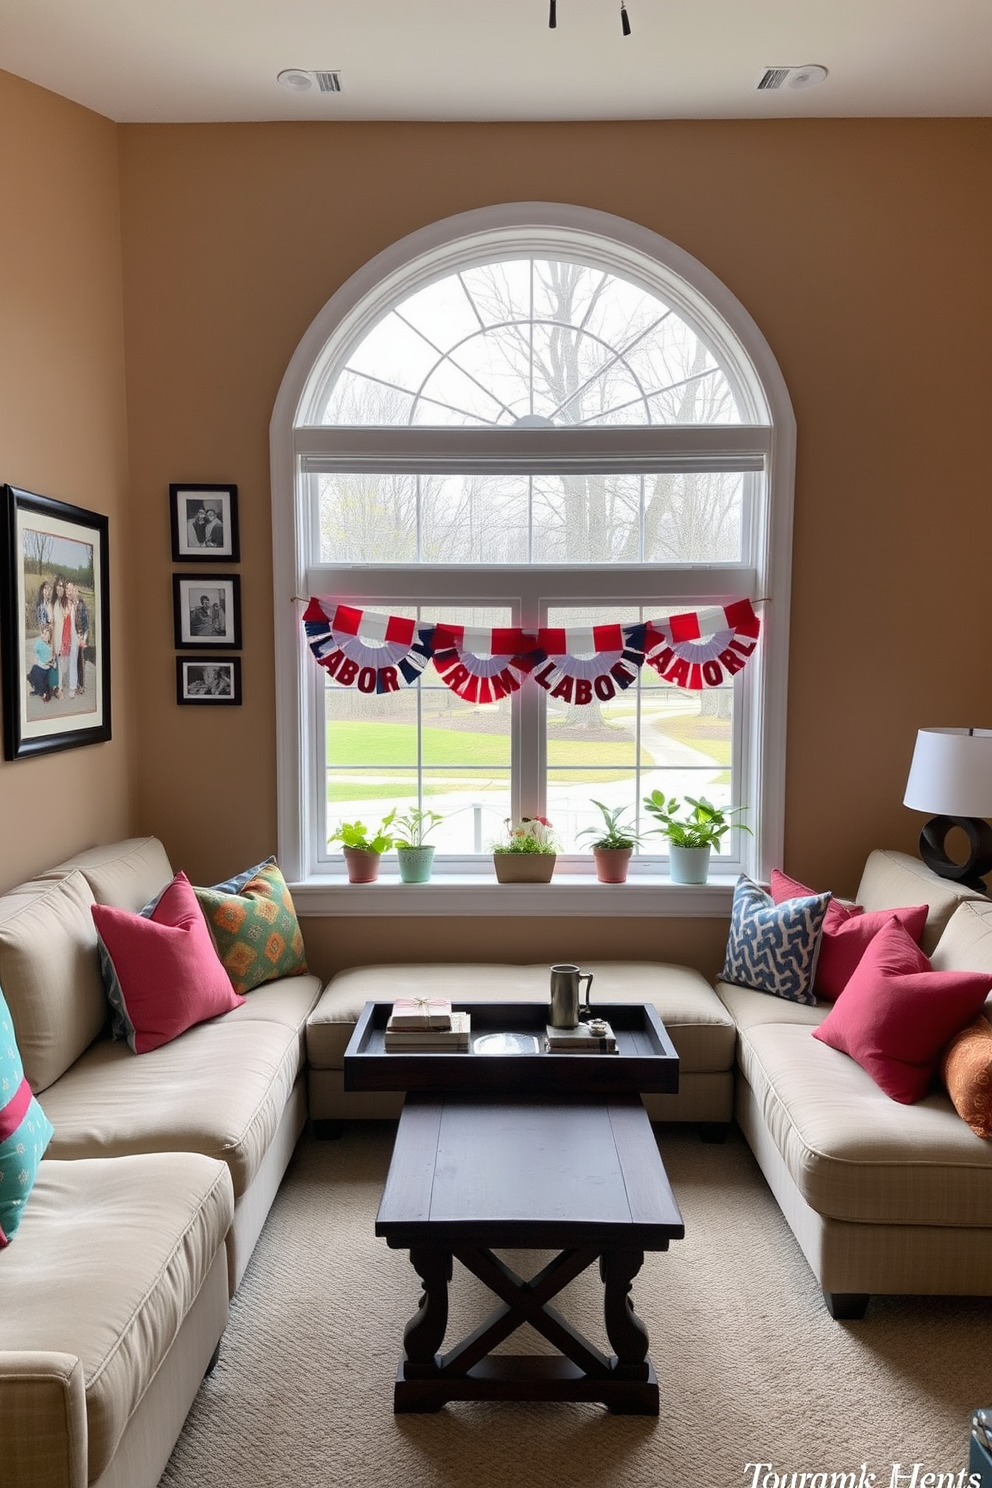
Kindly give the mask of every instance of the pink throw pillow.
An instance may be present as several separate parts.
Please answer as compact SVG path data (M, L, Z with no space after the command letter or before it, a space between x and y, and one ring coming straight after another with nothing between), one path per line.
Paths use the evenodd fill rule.
M967 972L936 972L901 923L893 922L875 935L837 1003L812 1036L853 1058L891 1098L906 1105L925 1095L943 1050L952 1038L976 1016L992 989L992 975Z
M825 919L817 965L814 989L820 999L835 1001L844 990L870 943L882 928L896 921L901 922L917 945L925 929L928 913L927 904L865 913L859 906L849 907L832 898ZM776 904L788 898L809 896L815 892L776 869L771 873L771 895Z
M246 999L233 990L189 881L181 871L163 892L149 918L104 904L90 906L104 954L110 962L119 991L127 1039L135 1053L142 1054L170 1041L191 1026L241 1005Z

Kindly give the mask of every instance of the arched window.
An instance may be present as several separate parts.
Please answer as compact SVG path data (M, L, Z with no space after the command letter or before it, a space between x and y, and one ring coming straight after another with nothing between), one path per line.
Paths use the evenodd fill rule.
M332 885L341 872L335 825L358 817L371 826L392 808L428 807L444 818L434 833L440 876L450 886L492 880L489 847L508 817L540 814L552 818L561 847L555 882L580 888L591 874L588 844L604 803L645 834L630 881L656 887L665 880L668 847L640 806L652 789L744 808L752 836L735 830L720 845L717 887L743 869L761 875L781 852L786 656L795 421L784 384L762 334L727 288L673 244L627 221L575 208L523 203L465 214L415 233L365 266L323 307L288 368L271 423L279 707L280 856L295 882ZM710 690L686 691L645 665L629 688L580 708L564 693L527 685L504 697L463 702L428 665L416 686L367 697L316 667L306 648L298 599L313 594L369 611L449 626L577 629L647 621L749 598L762 615L762 637L746 667Z

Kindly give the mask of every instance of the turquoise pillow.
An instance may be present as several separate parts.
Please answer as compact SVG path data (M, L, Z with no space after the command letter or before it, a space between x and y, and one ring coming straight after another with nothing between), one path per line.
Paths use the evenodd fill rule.
M8 1007L0 991L0 1248L5 1247L15 1235L22 1218L25 1205L36 1178L38 1166L53 1134L53 1128L31 1091L24 1074Z
M789 898L776 904L770 895L745 875L740 875L735 888L725 963L721 976L724 981L811 1006L817 1002L813 987L825 916L832 897L830 893Z

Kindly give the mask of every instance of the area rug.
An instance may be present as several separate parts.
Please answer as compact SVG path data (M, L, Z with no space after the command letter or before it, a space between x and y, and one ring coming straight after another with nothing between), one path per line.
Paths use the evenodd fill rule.
M686 1238L662 1254L648 1254L632 1289L633 1303L648 1329L662 1397L659 1418L613 1416L599 1405L456 1403L433 1415L393 1415L392 1388L405 1324L416 1308L421 1288L407 1257L376 1239L372 1228L396 1129L389 1123L355 1123L335 1142L302 1141L235 1298L216 1370L200 1390L159 1488L549 1488L900 1488L920 1488L925 1473L952 1474L939 1488L966 1488L970 1411L992 1403L992 1306L988 1299L873 1297L865 1320L839 1324L827 1315L817 1285L738 1131L722 1146L704 1146L692 1128L657 1127L660 1148L685 1220ZM560 1295L562 1310L608 1352L594 1268ZM456 1264L448 1345L489 1310L490 1295ZM511 1353L545 1349L545 1341L525 1328L503 1346ZM547 1256L507 1256L520 1271L535 1272Z

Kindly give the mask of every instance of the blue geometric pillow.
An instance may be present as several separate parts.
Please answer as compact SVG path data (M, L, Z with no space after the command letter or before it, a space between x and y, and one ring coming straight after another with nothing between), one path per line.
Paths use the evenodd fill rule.
M811 1006L816 1004L813 986L824 918L831 899L831 893L787 899L776 905L769 894L742 874L735 887L725 964L721 976L724 981Z
M8 1244L16 1232L41 1159L53 1134L52 1125L32 1093L25 1077L7 1004L0 992L0 1250Z

